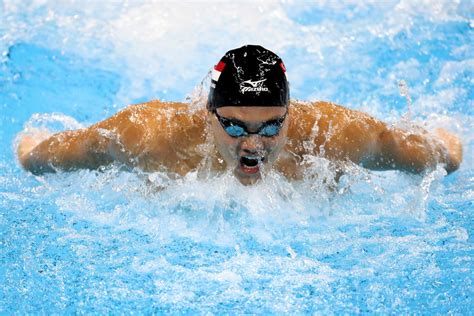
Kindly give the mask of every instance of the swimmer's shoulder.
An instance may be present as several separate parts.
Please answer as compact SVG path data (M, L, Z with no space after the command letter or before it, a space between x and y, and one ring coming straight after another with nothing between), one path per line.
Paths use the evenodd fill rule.
M360 111L351 109L331 102L321 101L310 102L296 101L292 101L290 110L292 114L292 123L295 128L309 132L309 128L314 129L315 123L318 127L320 132L325 132L329 128L340 128L345 125L355 123L353 122L370 120L370 116Z
M349 122L354 120L355 111L349 109L331 102L319 101L312 102L298 101L292 101L290 107L290 117L291 119L288 134L288 150L298 155L309 154L308 150L318 150L319 147L324 144L334 135L336 130L343 128Z
M303 121L311 120L316 117L325 117L330 118L344 113L348 111L348 109L344 107L331 102L321 101L317 101L311 102L296 100L292 100L290 103L290 108L291 116L293 116L293 120L298 121L299 124Z
M341 115L345 110L345 108L330 102L319 101L311 102L292 100L290 104L289 113L290 111L290 124L289 133L290 138L305 139L312 135L314 138L315 130L316 129L326 128L327 123Z
M154 152L167 158L159 162L169 170L177 173L183 175L196 168L202 159L200 147L206 140L207 123L205 114L206 110L201 108L197 108L193 105L188 103L153 101L138 105L138 109L143 112L147 116L152 115L155 121L154 126L150 126L150 136L157 141L151 141L148 148L151 155L156 157Z
M202 128L205 119L204 110L202 109L194 109L189 103L173 102L166 102L158 100L153 100L148 102L130 105L125 108L113 116L114 120L122 123L123 124L132 124L150 128L156 125L158 128L171 127L182 124L191 125L198 125Z
M205 120L202 116L201 110L193 110L189 104L176 102L164 102L156 100L144 103L130 105L108 119L96 124L97 129L102 129L101 134L111 134L117 148L113 150L115 159L127 163L132 160L143 169L152 171L158 170L162 167L181 174L182 169L193 169L200 157L192 150L192 146L202 144L204 137Z
M189 103L173 102L169 102L157 100L153 100L147 102L129 105L122 112L126 115L139 115L144 117L148 116L159 117L162 115L173 115L176 113L185 112L189 112L190 108Z

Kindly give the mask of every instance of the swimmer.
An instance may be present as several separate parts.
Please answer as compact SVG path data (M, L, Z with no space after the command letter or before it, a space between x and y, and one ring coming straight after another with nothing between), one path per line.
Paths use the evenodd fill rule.
M335 163L349 161L369 169L378 170L396 169L413 173L420 173L435 168L439 163L450 173L458 169L462 159L462 146L458 137L440 128L433 135L423 130L413 132L390 126L364 113L352 110L327 102L302 102L290 100L285 66L280 58L272 52L260 46L248 45L227 52L214 68L206 109L198 109L183 103L154 101L130 106L111 117L84 129L66 131L46 136L41 134L25 136L19 142L18 157L23 168L35 174L82 168L94 169L116 162L148 172L162 171L181 176L193 171L208 169L216 173L230 170L242 184L249 185L259 181L267 170L273 169L292 180L302 179L305 171L304 158L309 155L323 157Z

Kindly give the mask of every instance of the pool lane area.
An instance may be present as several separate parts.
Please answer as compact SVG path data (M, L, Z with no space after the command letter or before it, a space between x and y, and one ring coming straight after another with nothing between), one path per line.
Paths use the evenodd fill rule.
M399 1L330 4L276 3L264 1L257 5L222 4L221 17L210 3L191 3L187 5L132 3L127 6L115 3L92 4L87 8L78 4L4 1L0 21L2 58L0 64L0 230L0 314L371 314L470 314L474 308L473 262L474 248L474 171L473 12L468 0L457 3L420 1L417 5ZM203 179L192 173L177 181L160 172L128 171L115 164L101 169L34 176L22 170L15 158L15 136L30 127L59 131L87 126L112 115L129 104L154 99L182 101L196 95L201 81L221 53L246 42L262 43L281 55L289 72L292 99L329 100L365 112L390 123L399 125L408 105L398 89L399 80L406 81L412 101L412 120L428 130L440 125L462 136L465 157L460 169L447 177L441 167L418 177L397 171L373 172L350 164L334 190L324 185L324 178L335 175L327 161L319 157L311 158L306 180L292 183L273 171L257 186L243 187L228 173ZM197 40L189 34L191 30L201 33Z

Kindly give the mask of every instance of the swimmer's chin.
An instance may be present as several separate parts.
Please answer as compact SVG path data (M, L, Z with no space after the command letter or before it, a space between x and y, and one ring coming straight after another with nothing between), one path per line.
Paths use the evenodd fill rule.
M241 184L246 186L250 186L255 184L259 182L261 179L261 177L251 177L253 178L247 177L240 177L238 176L236 177Z
M258 173L250 174L243 173L238 166L234 169L234 175L241 184L246 186L253 185L261 181L261 171L256 172Z

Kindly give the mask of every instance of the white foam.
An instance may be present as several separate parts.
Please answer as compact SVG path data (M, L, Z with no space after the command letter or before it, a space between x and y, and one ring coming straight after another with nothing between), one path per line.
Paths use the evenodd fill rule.
M306 5L296 2L259 1L255 3L235 4L228 2L209 3L195 2L176 4L169 2L148 3L134 2L91 2L86 5L73 1L37 1L22 2L6 0L1 26L5 31L0 49L5 53L10 45L20 42L31 42L90 60L96 66L122 73L123 79L116 103L125 104L135 98L157 91L179 90L184 95L191 90L228 49L248 43L257 43L266 46L286 58L294 49L307 51L304 58L298 57L297 61L291 61L292 67L288 67L293 91L297 94L305 78L324 76L324 72L339 71L337 65L347 64L347 58L352 58L359 67L370 68L373 62L370 57L356 54L368 38L366 32L370 32L372 36L389 38L413 27L413 18L419 16L435 21L464 21L461 4L450 1L410 1L390 2L371 1L362 3L358 1L322 2ZM322 9L329 10L336 16L344 16L351 21L351 27L342 27L330 16L310 25L302 25L292 18L303 12ZM318 91L316 98L333 97L337 92ZM375 10L379 13L372 19L365 19L364 12ZM347 5L353 6L353 10L347 10ZM329 58L331 63L324 66Z

